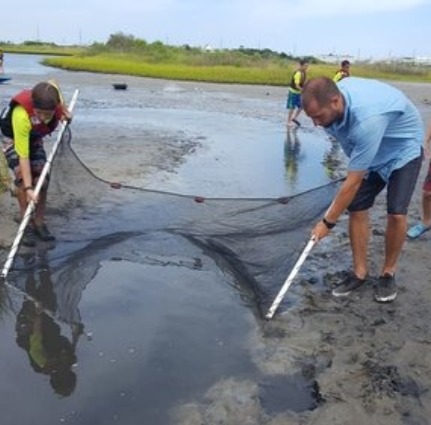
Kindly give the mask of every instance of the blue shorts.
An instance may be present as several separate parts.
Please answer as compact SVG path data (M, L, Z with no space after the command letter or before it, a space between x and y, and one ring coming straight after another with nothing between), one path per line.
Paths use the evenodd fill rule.
M31 143L30 150L30 165L33 182L35 184L43 169L47 160L46 152L45 152L43 139ZM15 174L15 185L19 187L22 183L22 177L21 170L19 164L19 157L14 148L13 144L7 148L4 153L9 167ZM47 175L46 180L48 183L49 175Z
M422 160L422 155L409 162L401 168L392 172L387 183L383 180L377 172L370 172L367 178L363 180L359 189L348 209L349 212L354 212L368 210L374 203L376 197L387 185L387 213L393 215L406 215L417 180L421 166Z
M289 90L286 106L286 108L289 109L301 108L301 94L299 93L294 93L290 91Z

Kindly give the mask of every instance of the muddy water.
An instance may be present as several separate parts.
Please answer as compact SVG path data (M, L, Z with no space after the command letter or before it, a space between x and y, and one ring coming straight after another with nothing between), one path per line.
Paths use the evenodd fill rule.
M197 401L221 379L231 379L256 383L261 389L262 404L268 414L275 415L285 410L302 411L316 407L319 397L313 382L293 369L290 378L261 376L251 354L250 337L261 324L249 300L236 290L230 279L213 268L203 271L193 263L203 253L186 249L180 259L169 257L144 263L119 260L107 251L75 263L73 271L83 276L73 288L63 285L58 264L67 242L59 237L56 247L41 247L20 257L17 264L26 271L13 270L10 282L42 303L35 305L10 287L4 297L4 310L0 324L2 383L2 425L34 423L125 424L147 423L160 424L171 423L170 412L180 405ZM39 57L7 55L5 66L14 79L2 87L2 105L19 89L30 86L39 80L54 77L63 84L66 98L79 86L81 93L73 124L74 142L77 152L90 169L105 178L114 177L132 185L182 193L222 197L271 197L294 194L327 182L332 176L333 166L339 159L339 150L304 120L303 128L287 132L284 125L284 100L269 89L265 102L209 88L197 90L192 84L126 78L130 88L122 93L112 89L112 82L125 80L117 77L58 71L38 65ZM126 248L138 255L146 255L138 238L132 236ZM285 404L276 395L284 391L291 395L292 404Z

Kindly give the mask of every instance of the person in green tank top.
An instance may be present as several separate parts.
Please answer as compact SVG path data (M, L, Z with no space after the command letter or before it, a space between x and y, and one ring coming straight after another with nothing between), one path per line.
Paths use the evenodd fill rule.
M302 110L301 100L301 96L302 88L305 83L306 79L306 74L308 67L308 62L304 60L300 60L299 65L297 69L293 74L291 80L288 90L288 95L287 100L286 107L288 111L287 120L287 126L290 127L300 126L301 124L297 119Z
M350 76L350 62L347 60L343 60L341 63L341 67L335 74L333 78L334 83L335 82L338 82L345 78Z

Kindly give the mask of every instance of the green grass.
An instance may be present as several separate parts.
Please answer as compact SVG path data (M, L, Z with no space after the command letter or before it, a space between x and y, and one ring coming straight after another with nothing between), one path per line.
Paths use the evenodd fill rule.
M82 53L85 49L81 47L77 47L71 46L64 47L46 44L34 45L29 45L25 44L19 45L4 43L0 43L0 48L5 54L7 57L7 53L28 54L51 55L56 55L60 56L67 55L73 55Z
M203 65L192 65L181 63L152 63L143 61L139 56L128 54L99 54L94 56L48 57L44 62L48 65L70 70L117 74L180 80L201 81L223 83L254 84L261 85L286 86L290 83L291 74L296 69L296 62L288 62L284 64L274 63L266 63L260 66L251 66L215 65L211 66ZM352 75L360 77L388 80L423 82L431 82L431 73L430 68L420 68L397 65L375 64L371 65L365 64L352 64ZM332 77L337 68L334 64L311 64L308 73L308 77L323 76Z
M196 47L185 46L169 46L159 42L150 43L119 32L111 36L106 44L98 43L88 47L71 46L67 47L41 42L28 42L18 45L0 42L0 46L5 52L56 55L45 58L44 64L68 70L127 75L175 80L280 86L287 86L296 67L298 58L266 49L260 50L243 48L228 50L217 50L208 52ZM353 63L351 69L352 75L360 77L399 81L424 82L431 82L431 67L421 67L410 64L362 63ZM310 63L308 78L319 76L332 77L338 68L336 64L322 63L312 57L308 57Z
M170 63L152 63L144 62L136 56L122 55L99 55L95 56L79 56L56 58L47 58L43 63L61 68L78 71L86 71L127 75L182 80L215 82L224 83L259 84L278 85L286 85L289 81L292 67L287 66L283 67L272 65L264 67L243 67L228 65L215 65L211 66L201 65L193 65Z

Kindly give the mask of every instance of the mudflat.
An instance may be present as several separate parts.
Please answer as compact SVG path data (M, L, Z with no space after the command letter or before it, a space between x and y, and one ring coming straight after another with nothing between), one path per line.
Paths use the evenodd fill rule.
M287 377L300 363L302 374L316 382L316 409L299 412L289 411L269 416L264 413L257 396L258 387L254 382L222 379L205 394L205 404L187 404L174 411L175 422L191 425L221 423L225 424L384 425L429 424L431 415L431 358L429 354L431 343L431 277L429 263L431 232L414 241L406 241L396 277L399 288L398 298L392 303L383 305L373 301L373 277L378 276L384 252L384 237L386 217L384 196L380 196L371 214L371 236L369 254L371 279L364 289L346 299L333 299L329 291L342 270L352 266L347 231L347 219L342 219L331 235L314 249L292 289L301 299L293 308L276 315L273 320L260 322L250 337L251 357L262 373ZM155 94L164 86L178 91L178 98L168 106L181 108L189 91L222 92L227 96L216 98L207 108L234 112L274 120L285 126L285 112L282 107L286 93L286 88L188 83L167 83L162 80L127 78L122 80L135 90L126 91L131 104L139 101L135 94L139 85L145 86L147 95L144 104L166 106ZM156 173L161 169L169 171L187 159L187 154L196 147L194 143L169 141L156 146L144 143L141 148L146 160L138 162L134 150L122 149L115 163L108 164L122 130L122 122L116 122L116 134L107 134L103 126L88 124L86 137L107 139L104 151L80 148L76 149L100 176L107 177L107 170L119 180L127 181L138 168L141 175ZM4 193L0 199L0 242L3 259L15 236L17 228L15 199ZM408 95L421 112L425 125L431 120L431 84L392 83ZM86 73L63 73L60 81L67 88L88 82L105 87L113 76L96 76ZM414 223L420 216L421 187L427 168L424 162L409 212L409 224ZM136 138L140 138L141 130L136 128Z

